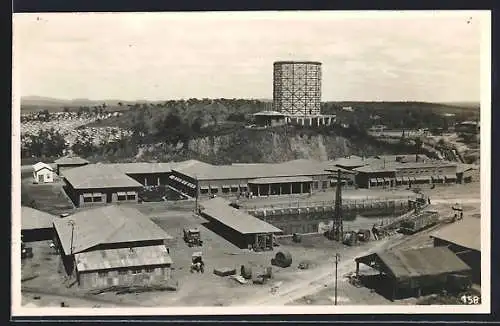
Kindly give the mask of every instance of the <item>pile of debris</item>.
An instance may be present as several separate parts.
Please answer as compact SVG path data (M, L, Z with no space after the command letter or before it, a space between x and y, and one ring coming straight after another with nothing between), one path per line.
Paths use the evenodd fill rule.
M95 295L108 292L114 292L118 295L128 293L136 293L156 291L177 291L179 286L178 282L169 280L168 281L155 284L143 285L136 284L128 285L119 285L102 288L94 289L87 292L92 295Z

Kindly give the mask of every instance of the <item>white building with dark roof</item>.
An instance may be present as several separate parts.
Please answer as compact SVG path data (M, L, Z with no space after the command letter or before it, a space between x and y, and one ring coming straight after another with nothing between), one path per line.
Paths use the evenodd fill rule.
M34 182L37 183L50 183L54 182L54 172L53 168L49 165L45 163L41 162L39 162L33 165L33 174Z

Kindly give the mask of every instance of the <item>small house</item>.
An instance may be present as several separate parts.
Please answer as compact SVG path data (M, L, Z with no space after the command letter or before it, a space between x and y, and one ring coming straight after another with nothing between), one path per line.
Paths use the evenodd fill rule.
M33 165L33 174L34 182L37 183L52 183L54 180L54 173L53 168L49 165L43 162L39 162Z

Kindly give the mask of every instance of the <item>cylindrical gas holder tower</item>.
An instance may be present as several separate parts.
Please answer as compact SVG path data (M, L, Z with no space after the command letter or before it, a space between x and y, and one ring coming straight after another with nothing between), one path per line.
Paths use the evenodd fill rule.
M288 115L301 116L315 116L320 114L321 96L321 63L312 61L279 61L274 63L273 105L275 111L281 112Z

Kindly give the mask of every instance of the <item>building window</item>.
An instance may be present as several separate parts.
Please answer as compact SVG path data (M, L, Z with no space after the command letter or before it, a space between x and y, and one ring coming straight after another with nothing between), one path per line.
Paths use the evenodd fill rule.
M138 268L135 268L131 270L132 274L134 274L134 275L142 273L142 269Z
M238 187L231 187L231 192L238 192Z
M122 201L126 200L126 195L118 195L117 198L118 201Z
M98 276L101 277L106 277L108 276L108 272L106 271L100 271L99 273L98 271Z
M316 181L313 183L314 189L318 189L318 182Z
M222 190L223 193L229 193L230 189L230 188L223 187Z
M203 194L207 194L208 193L208 189L204 188L202 189L200 189L200 193Z
M126 269L122 269L118 271L119 276L120 275L124 275L128 274L127 270Z
M328 181L323 181L323 183L322 187L324 188L328 188Z
M217 194L218 192L218 188L211 188L211 193L213 194Z
M83 199L84 203L92 202L92 197L84 197Z
M100 196L96 196L98 197L94 197L93 200L95 202L102 202L102 197Z
M136 196L134 195L127 195L127 200L135 200L136 198Z
M156 268L150 267L146 267L145 270L146 273L153 273L155 269Z

